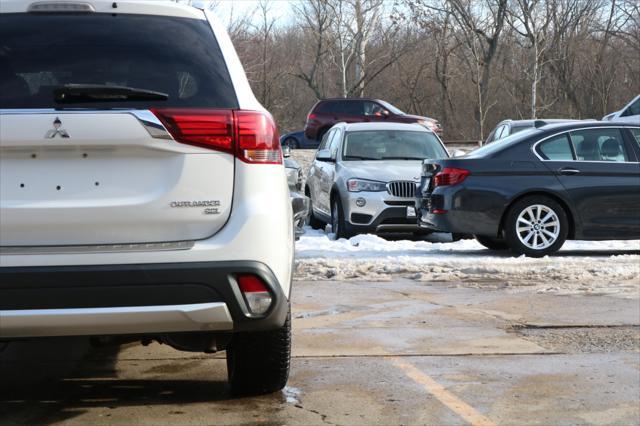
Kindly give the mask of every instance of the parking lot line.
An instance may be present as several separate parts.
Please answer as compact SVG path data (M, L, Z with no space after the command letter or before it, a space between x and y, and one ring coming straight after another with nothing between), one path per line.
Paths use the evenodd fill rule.
M493 426L496 424L477 411L472 407L447 390L446 388L405 360L398 357L392 357L391 360L394 365L400 369L411 379L415 382L423 386L426 390L443 404L453 411L470 424L476 426Z

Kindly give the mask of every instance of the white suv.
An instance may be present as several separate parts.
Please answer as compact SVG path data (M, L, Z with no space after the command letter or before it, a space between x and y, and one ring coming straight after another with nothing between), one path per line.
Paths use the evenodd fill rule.
M294 246L291 205L276 127L269 113L256 101L226 30L206 11L165 1L2 1L0 23L0 342L29 338L76 335L91 336L139 335L142 340L155 339L182 350L212 352L226 349L230 384L234 393L261 393L282 389L288 378L290 351L290 294Z

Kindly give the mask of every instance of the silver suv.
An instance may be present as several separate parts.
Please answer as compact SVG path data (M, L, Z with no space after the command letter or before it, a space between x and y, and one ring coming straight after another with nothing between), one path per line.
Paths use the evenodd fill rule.
M234 393L262 393L281 389L287 381L290 355L290 324L289 303L293 257L293 218L279 141L272 117L255 98L227 32L209 12L171 2L141 2L101 0L29 1L0 0L0 275L0 344L13 340L61 336L102 336L133 335L144 340L155 339L181 350L211 352L226 350L230 385Z
M347 238L358 233L375 233L420 232L417 222L415 208L415 190L420 178L422 161L426 159L448 158L449 154L438 136L423 126L416 124L386 123L338 123L325 134L310 168L304 193L312 200L308 223L315 228L319 228L330 222L336 238Z

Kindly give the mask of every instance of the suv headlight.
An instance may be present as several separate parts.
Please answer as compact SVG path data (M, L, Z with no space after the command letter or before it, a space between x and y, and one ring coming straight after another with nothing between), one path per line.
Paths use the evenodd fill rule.
M347 181L347 188L349 192L362 192L360 191L369 192L379 192L387 190L385 182L374 181L354 178Z

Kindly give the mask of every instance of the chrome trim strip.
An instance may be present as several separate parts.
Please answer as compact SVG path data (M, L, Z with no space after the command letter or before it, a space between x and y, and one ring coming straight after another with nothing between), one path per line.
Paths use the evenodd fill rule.
M409 199L415 199L417 191L417 187L418 183L414 181L408 180L397 180L395 181L391 181L387 183L386 187L389 194L395 197Z
M546 162L569 162L569 161L577 163L594 163L617 164L640 164L640 162L631 162L627 161L623 162L601 161L583 160L545 160L537 153L536 148L538 145L548 139L567 133L584 130L601 129L619 129L640 128L633 125L623 126L607 126L587 127L568 130L562 131L546 137L536 142L531 146L531 150L534 155L541 161Z
M173 140L173 138L166 128L156 116L149 110L123 109L111 109L107 110L95 109L61 109L45 108L43 109L0 109L0 115L44 114L128 114L133 115L148 132L152 138L169 140Z
M192 241L180 241L178 242L144 243L120 244L86 245L52 246L0 246L0 255L25 255L48 254L77 254L100 253L127 252L160 251L185 250L191 249L196 244Z
M18 310L8 310L0 311L0 338L44 337L52 336L131 334L221 330L233 330L233 320L225 303L217 302L213 303L131 307L62 309Z
M133 110L129 112L129 113L135 116L139 121L145 128L153 138L164 139L169 140L173 140L173 138L168 131L155 114L148 110Z
M396 231L405 231L410 232L419 229L418 223L414 224L384 224L376 226L376 232L380 232L389 231L389 232Z

